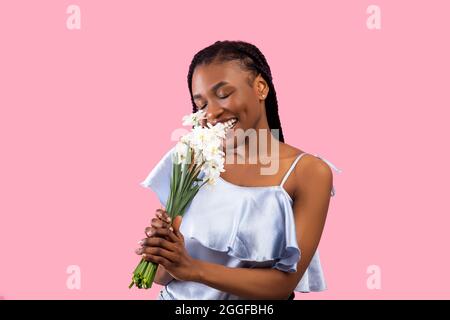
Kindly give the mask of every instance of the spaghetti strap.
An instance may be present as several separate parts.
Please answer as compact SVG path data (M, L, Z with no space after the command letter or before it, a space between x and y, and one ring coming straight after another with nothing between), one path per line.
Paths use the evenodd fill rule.
M280 185L282 187L288 178L290 174L295 167L295 166L300 159L306 152L304 152L298 156L294 161L289 169L283 178L283 179ZM340 173L343 171L342 170L338 168L332 163L328 160L321 156L317 154L311 154L314 156L322 160L334 170L338 173ZM333 196L336 194L334 185L333 184L331 192L331 196Z
M303 152L296 158L287 172L284 176L280 185L282 188L284 184L292 171L297 163L304 154L306 154L306 152Z
M316 157L324 161L325 162L333 169L338 173L341 173L342 171L342 170L338 168L332 163L328 160L321 156L317 154L312 154ZM336 190L333 184L331 192L331 196L335 196L336 192L335 192Z
M337 172L340 173L342 172L342 170L338 168L328 160L321 156L317 154L312 154L315 156L321 159L325 162L333 169Z

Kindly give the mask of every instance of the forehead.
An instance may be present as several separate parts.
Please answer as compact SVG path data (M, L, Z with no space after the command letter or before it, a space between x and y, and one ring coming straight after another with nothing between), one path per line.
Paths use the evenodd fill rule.
M221 81L226 81L232 84L239 84L246 80L248 76L248 72L244 71L240 66L238 61L228 61L221 63L212 63L205 65L203 64L196 67L193 74L192 81L192 90L194 94L209 90L211 86Z

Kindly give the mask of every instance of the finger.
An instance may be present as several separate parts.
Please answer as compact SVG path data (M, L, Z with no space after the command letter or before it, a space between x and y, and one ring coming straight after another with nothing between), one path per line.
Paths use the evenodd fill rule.
M151 221L151 226L155 227L156 228L169 228L171 225L168 223L158 218L153 218Z
M151 254L154 255L162 256L169 260L173 262L177 259L178 255L177 251L172 251L161 247L155 246L144 246L135 250L135 253L139 255Z
M144 248L140 248L135 250L135 253L139 255L142 255L142 258L147 261L155 262L156 263L161 264L166 268L172 263L167 259L163 257L154 255L146 252L144 252ZM161 259L156 259L154 258L158 257Z
M147 233L146 233L148 237L147 239L153 237L160 237L165 238L165 239L175 243L180 242L180 239L174 234L173 229L167 229L161 228L153 229L155 228L150 228ZM146 239L142 239L139 243L142 245L147 244Z
M149 238L142 239L143 243L142 244L143 247L160 247L174 252L177 251L177 244L161 237L158 237L154 236Z
M145 229L145 233L147 237L152 237L154 232L155 228L150 227L146 227Z
M166 210L162 209L157 209L156 212L158 214L161 216L162 216L163 220L165 220L169 222L170 222L171 219L168 212Z
M145 228L144 232L147 237L153 237L155 234L156 230L171 230L169 231L173 232L173 227L171 226L167 228L149 227Z
M159 256L155 256L150 254L143 254L143 258L147 261L150 261L161 265L167 270L169 270L171 268L172 264L170 261L164 258Z
M171 226L168 228L147 227L145 230L145 234L148 238L156 236L161 236L161 237L165 236L169 237L170 234L170 238L174 243L178 239L173 232L173 227ZM166 230L170 231L171 232L166 234L167 231L163 231ZM174 237L175 235L175 239Z
M175 253L162 248L156 247L144 247L142 251L143 255L145 254L145 255L149 254L155 256L159 256L164 258L168 260L172 263L176 262L178 257Z
M147 227L145 230L145 234L148 238L153 237L155 236L156 230L169 230L164 228Z
M173 231L176 236L181 240L185 239L183 237L183 236L180 231L180 228L182 220L182 216L178 215L179 216L176 216L174 220L172 225L173 227Z
M166 222L167 221L169 223L171 223L172 220L170 216L167 211L163 210L163 211L162 215Z
M170 217L166 211L161 209L157 209L156 212L156 216L160 219L168 223L172 222Z

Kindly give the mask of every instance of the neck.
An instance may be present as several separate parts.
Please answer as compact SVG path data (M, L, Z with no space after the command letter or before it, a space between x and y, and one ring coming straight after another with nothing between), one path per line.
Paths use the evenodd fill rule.
M272 133L268 125L266 118L264 117L255 127L250 134L246 135L241 144L231 150L227 150L227 163L250 164L267 164L271 162L276 158L278 158L279 152L279 145L280 143L276 136L276 132ZM236 159L234 159L234 155L236 155Z

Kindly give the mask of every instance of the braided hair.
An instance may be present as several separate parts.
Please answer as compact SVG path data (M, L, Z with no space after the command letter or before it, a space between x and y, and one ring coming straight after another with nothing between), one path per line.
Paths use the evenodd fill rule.
M196 66L203 64L207 65L213 62L223 62L235 60L239 61L244 70L250 71L252 76L249 79L249 85L252 86L254 80L260 72L268 84L269 88L269 92L265 102L265 107L268 124L270 130L277 129L279 134L278 139L280 142L284 142L284 137L282 131L278 110L278 106L276 94L272 79L271 71L265 57L262 53L255 45L242 41L227 41L218 41L195 54L189 68L187 79L193 107L193 112L197 111L192 92L192 78Z

